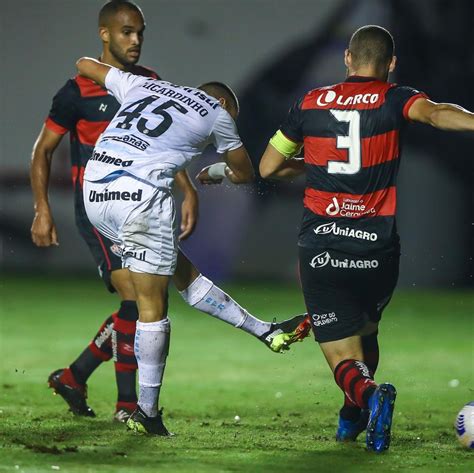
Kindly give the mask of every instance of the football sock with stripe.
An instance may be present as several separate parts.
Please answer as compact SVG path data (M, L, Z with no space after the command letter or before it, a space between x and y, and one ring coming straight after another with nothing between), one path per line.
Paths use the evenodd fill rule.
M270 330L272 324L259 320L253 316L211 281L201 274L191 283L191 285L180 293L184 300L190 305L201 311L243 330L257 337L259 337Z
M170 323L168 318L156 322L146 323L138 321L136 325L135 346L135 354L138 362L139 378L139 395L138 404L145 414L151 417L155 417L158 412L158 400L168 353L169 349L170 333Z
M376 389L376 385L366 364L361 361L350 359L341 361L334 370L334 374L335 380L338 385L343 391L345 395L353 404L359 408L366 409L368 406L368 401L370 397Z
M138 310L136 302L127 300L121 302L120 308L114 319L114 323L112 335L112 347L117 387L118 390L117 409L124 408L128 410L134 410L134 405L137 401L136 386L136 377L137 363L134 352L134 343L136 327L136 322L138 319Z
M112 357L112 353L111 336L114 322L113 319L116 313L114 313L104 321L99 330L88 346L70 366L70 369L78 384L84 385L91 374L103 361L109 361Z
M378 366L379 358L378 331L366 336L362 336L361 339L363 351L364 361L368 368L373 379L374 377ZM345 395L344 398L344 404L340 411L340 414L343 419L354 421L358 421L360 414L360 408Z

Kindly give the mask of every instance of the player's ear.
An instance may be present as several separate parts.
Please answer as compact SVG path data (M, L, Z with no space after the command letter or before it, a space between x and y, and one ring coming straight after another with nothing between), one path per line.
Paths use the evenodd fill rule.
M391 73L395 70L397 58L396 56L393 56L389 66L389 72Z
M225 98L223 97L221 97L218 99L221 106L226 110L227 110L227 102Z
M102 26L100 27L99 28L99 36L102 42L107 43L109 42L109 32L107 27L103 26Z
M351 64L351 54L349 50L347 49L345 49L344 56L344 63L347 68L349 68Z

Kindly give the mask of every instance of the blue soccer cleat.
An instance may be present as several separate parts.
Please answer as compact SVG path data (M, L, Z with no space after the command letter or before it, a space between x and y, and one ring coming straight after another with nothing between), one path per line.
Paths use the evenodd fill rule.
M336 441L341 442L348 442L355 441L360 433L364 431L367 427L369 416L369 410L365 409L361 411L360 418L356 421L352 421L344 419L340 416L339 421L338 428L336 434Z
M380 453L388 449L391 441L391 427L395 401L396 397L396 391L395 386L385 383L378 386L374 393L369 400L369 404L370 414L367 429L366 443L367 449L375 452Z

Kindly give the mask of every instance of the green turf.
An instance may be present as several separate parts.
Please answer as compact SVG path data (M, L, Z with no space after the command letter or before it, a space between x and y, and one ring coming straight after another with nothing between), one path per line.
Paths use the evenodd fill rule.
M112 364L104 364L89 381L89 401L98 414L96 419L73 419L60 398L52 395L45 382L50 372L71 362L116 303L114 296L107 295L99 281L10 276L1 278L1 300L0 471L51 472L59 467L62 472L272 472L278 471L357 472L367 471L466 472L474 470L472 454L458 446L452 426L457 411L473 397L473 297L466 292L398 292L385 314L380 337L382 357L377 380L394 382L398 390L392 446L387 454L377 455L365 452L363 439L352 445L338 445L333 441L341 395L315 343L310 338L285 355L273 354L254 338L188 308L172 290L170 303L173 328L172 344L162 395L166 426L179 435L171 439L140 437L111 422L115 392ZM253 312L266 319L288 315L302 309L302 298L296 287L252 283L231 285L225 288ZM459 379L459 386L453 389L447 385L451 379ZM233 422L236 415L241 417L240 423Z

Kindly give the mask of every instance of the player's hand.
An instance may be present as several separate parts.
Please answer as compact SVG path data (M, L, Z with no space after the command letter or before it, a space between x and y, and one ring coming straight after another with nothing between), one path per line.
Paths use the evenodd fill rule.
M212 185L221 184L223 181L223 179L213 179L209 176L208 171L210 167L211 166L208 166L204 168L197 174L196 178L201 184L206 185Z
M187 193L182 203L181 212L181 223L180 227L181 233L178 238L180 240L184 240L188 238L193 232L195 228L198 218L199 205L196 191Z
M36 212L33 221L31 229L31 234L33 243L37 246L40 247L59 246L56 228L50 212Z

